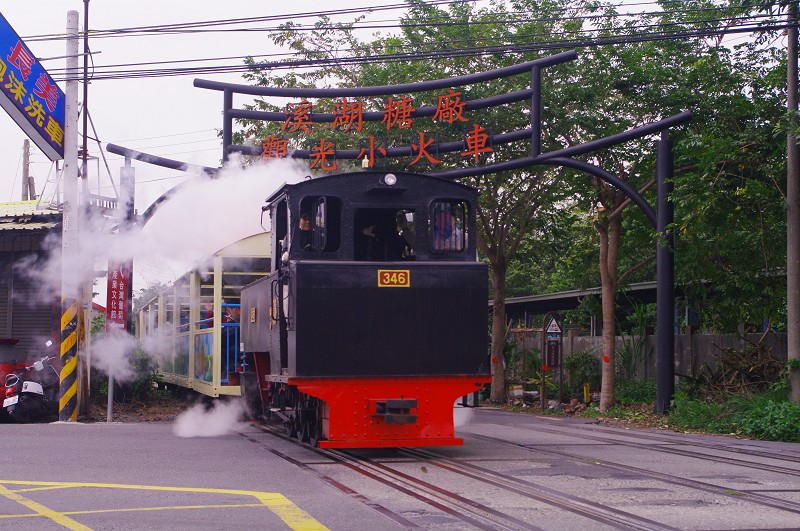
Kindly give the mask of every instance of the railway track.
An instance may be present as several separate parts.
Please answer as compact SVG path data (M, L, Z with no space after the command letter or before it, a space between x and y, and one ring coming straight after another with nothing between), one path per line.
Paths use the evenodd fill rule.
M552 528L553 518L563 520L566 513L575 527L588 528L667 530L675 528L641 516L527 480L504 474L470 463L461 462L424 449L406 449L377 451L354 451L326 450L312 447L287 436L280 428L259 424L259 429L307 449L317 460L301 460L267 446L272 454L316 475L328 484L369 506L401 526L409 528L428 528L432 522L448 527L500 530L531 530ZM491 500L479 501L474 494L492 492ZM363 486L365 479L369 481L368 491L379 490L380 496L365 493ZM257 444L256 439L243 435Z
M716 443L709 437L704 437L701 442L695 442L684 438L678 443L673 436L637 431L637 439L667 444L696 447L705 450L725 451L734 454L746 455L749 459L757 457L793 463L800 463L800 454L791 454L767 451L751 447L744 449L741 445L747 445L747 440L738 440L736 445ZM600 428L595 425L588 424L579 427L578 430L596 434L613 432L622 435L628 430L621 428L614 428L608 427Z
M593 460L593 464L599 467L632 473L644 478L652 479L666 484L680 486L738 500L746 500L753 504L781 510L800 515L800 503L771 496L752 490L746 491L742 489L684 478L616 462ZM559 450L532 447L528 449L536 453L554 455L571 459L577 462L585 462L586 458L581 455ZM476 438L498 444L510 444L505 441L494 437L478 436L472 435ZM783 468L758 466L753 468L770 471L783 471ZM747 462L740 462L742 466L748 467ZM674 454L683 455L679 452L666 452ZM792 476L798 475L792 471ZM729 459L723 462L730 463ZM650 448L656 451L661 450Z
M624 445L632 448L643 449L688 458L712 461L784 475L800 477L800 468L755 462L752 458L757 457L790 463L800 463L800 455L796 455L758 450L748 450L730 445L715 443L694 443L687 440L636 431L635 439L650 441L645 443L626 440L626 433L629 438L631 431L612 428L603 429L572 425L567 429L560 429L554 425L546 426L537 423L535 428L524 428L536 431L607 444ZM744 456L743 458L712 454L710 451L724 452ZM508 441L490 437L478 436L478 437L508 444ZM697 448L703 451L687 450L686 446ZM662 444L650 444L650 442L656 442Z

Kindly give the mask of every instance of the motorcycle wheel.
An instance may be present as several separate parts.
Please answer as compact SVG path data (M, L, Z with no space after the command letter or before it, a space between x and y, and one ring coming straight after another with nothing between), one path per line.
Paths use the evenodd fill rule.
M28 402L26 396L20 394L18 401L14 406L10 406L7 410L9 418L14 422L19 423L26 423L28 415L26 411Z

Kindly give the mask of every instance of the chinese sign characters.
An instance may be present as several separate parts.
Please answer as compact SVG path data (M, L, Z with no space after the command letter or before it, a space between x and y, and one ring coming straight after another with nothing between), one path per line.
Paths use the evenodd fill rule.
M411 97L403 96L398 98L388 97L381 112L381 123L387 131L412 129L417 110ZM409 167L421 163L433 166L440 164L438 134L420 131L411 135L409 144L410 150ZM313 134L313 104L305 99L298 102L289 103L284 112L286 117L281 127L283 134ZM362 132L364 118L363 103L342 98L334 103L332 130ZM449 89L447 93L440 95L432 118L433 122L450 125L469 121L465 114L466 104L460 92ZM459 155L478 164L482 155L492 153L491 133L475 122L464 130L462 141L464 148ZM311 168L326 171L337 171L336 146L335 141L322 137L313 141L309 153ZM387 137L370 136L359 139L358 159L363 159L365 167L374 167L376 160L389 157ZM282 158L289 155L289 139L271 135L262 140L261 158Z
M64 148L65 95L29 50L7 21L0 14L0 104L23 130L50 159L54 161L63 158Z
M123 262L109 261L109 265L107 283L106 330L115 330L126 331L129 312L129 303L131 296L131 271L130 262Z

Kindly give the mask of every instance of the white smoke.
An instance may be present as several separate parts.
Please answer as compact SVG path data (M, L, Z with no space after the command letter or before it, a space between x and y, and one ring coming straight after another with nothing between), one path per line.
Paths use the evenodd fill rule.
M471 408L461 407L454 407L454 427L461 427L466 425L472 422L474 416L474 412Z
M125 333L112 330L92 343L92 353L91 362L93 366L119 382L126 382L134 379L136 375L131 362L131 353L137 348L137 342L133 337Z
M38 290L34 297L38 303L50 303L60 297L63 282L77 293L80 286L90 286L96 263L103 269L109 260L119 261L132 260L137 278L134 282L133 295L148 286L138 285L139 272L146 271L151 282L170 282L200 264L203 260L222 248L243 238L260 233L267 228L268 215L262 216L261 208L268 196L283 184L301 181L308 172L307 168L294 159L274 159L242 168L238 160L232 160L214 179L202 174L191 175L168 200L164 201L143 229L112 234L111 229L118 221L100 216L83 216L78 222L78 252L68 261L62 261L61 234L52 234L45 243L46 259L33 255L17 264L17 269L30 278ZM122 382L135 376L130 364L130 356L136 346L133 338L112 336L93 342L92 365ZM160 348L147 338L143 338L144 349L151 354L167 354L171 348ZM150 205L137 205L141 214Z
M194 176L180 187L171 198L161 204L154 216L149 220L141 232L112 238L108 253L118 259L130 259L156 263L162 268L176 268L181 275L218 250L238 240L268 229L268 215L262 216L261 208L270 194L285 182L297 182L302 179L305 171L296 161L280 159L266 163L260 163L243 169L234 165L226 166L215 179L204 176Z
M176 436L184 438L223 436L228 433L241 430L246 424L239 420L245 412L244 402L240 400L231 400L227 401L219 400L207 411L203 404L198 404L185 411L178 416L173 427L173 432Z

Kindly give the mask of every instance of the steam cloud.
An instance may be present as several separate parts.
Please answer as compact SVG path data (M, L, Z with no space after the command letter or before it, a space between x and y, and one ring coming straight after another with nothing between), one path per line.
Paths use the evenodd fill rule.
M179 415L173 427L173 432L176 436L184 438L221 436L231 432L238 431L247 424L238 420L245 411L244 402L239 400L224 401L220 400L215 402L211 410L206 410L203 404L197 404Z
M215 180L203 174L191 175L169 199L163 203L143 229L111 234L111 228L117 222L100 216L84 217L80 220L77 257L62 265L61 234L51 235L45 243L48 258L33 256L16 266L40 288L35 295L36 302L48 304L60 297L62 282L75 288L88 283L95 268L104 270L109 259L118 261L133 260L135 276L133 294L144 287L140 281L145 271L151 282L170 282L191 269L218 250L236 241L269 229L267 216L261 216L265 198L282 184L297 182L303 179L309 170L293 159L278 159L254 164L243 169L236 159L221 170ZM123 383L135 376L129 357L136 346L135 339L125 335L112 334L92 344L92 365ZM158 347L152 338L143 338L142 345L151 354L167 351ZM137 205L137 211L142 212L150 205Z
M92 365L117 381L123 382L132 380L136 375L131 363L131 354L137 346L136 340L131 336L125 333L112 330L92 343Z
M472 422L474 415L474 411L470 408L458 407L454 407L453 413L454 415L454 425L456 428L464 426Z

